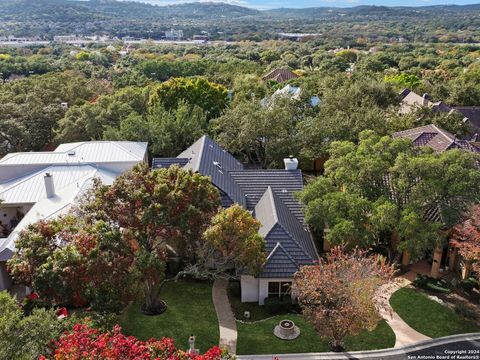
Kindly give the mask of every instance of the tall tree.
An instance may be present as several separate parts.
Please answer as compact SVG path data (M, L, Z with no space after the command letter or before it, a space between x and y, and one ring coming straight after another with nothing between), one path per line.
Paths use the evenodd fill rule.
M227 90L224 86L210 82L204 78L199 77L197 78L173 78L155 87L152 91L150 98L150 106L161 104L168 110L175 109L181 101L200 107L207 114L207 118L211 119L219 116L227 105L228 100L227 95Z
M315 328L321 337L329 339L332 350L339 351L343 348L342 340L349 334L354 335L365 329L374 330L380 318L378 311L382 303L378 298L378 289L390 280L394 272L393 267L386 264L385 259L378 255L369 256L363 251L356 249L350 253L346 253L339 247L334 247L325 259L321 259L318 265L304 266L294 275L293 291L298 297L299 304L305 317Z
M452 150L437 154L428 149L416 148L409 140L381 137L370 130L360 134L360 143L356 145L350 142L334 142L330 149L330 158L325 165L325 174L306 186L300 195L300 200L307 205L306 220L320 234L327 228L326 238L330 243L352 246L360 245L364 246L377 245L386 246L392 259L398 249L407 250L414 256L422 255L425 251L441 244L444 240L444 234L441 229L452 227L460 221L465 210L474 203L480 201L480 173L476 167L476 158L475 154L459 150ZM437 214L430 219L428 214Z
M115 180L111 186L99 186L96 190L94 200L88 204L86 211L95 213L122 228L122 236L137 248L137 268L140 272L145 296L144 308L148 311L155 310L159 303L159 290L165 275L164 270L168 247L178 255L193 256L193 245L202 235L220 205L220 196L218 190L211 184L210 179L199 174L183 170L176 166L165 169L150 170L146 163L135 167Z

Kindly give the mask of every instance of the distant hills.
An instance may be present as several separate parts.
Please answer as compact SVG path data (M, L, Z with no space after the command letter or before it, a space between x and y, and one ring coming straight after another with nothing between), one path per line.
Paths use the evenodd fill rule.
M88 35L95 34L105 34L117 36L132 36L146 38L160 38L164 31L170 28L182 29L186 37L205 31L211 34L211 38L233 40L258 40L275 38L279 32L296 32L321 33L331 38L354 39L361 36L382 40L399 36L418 39L419 34L428 40L439 37L436 29L446 30L453 34L464 29L476 34L480 26L480 4L459 6L449 5L414 7L360 6L348 8L322 7L299 9L282 8L264 11L222 3L199 2L162 6L130 1L98 0L0 0L0 35L35 36L50 39L55 35L68 34ZM352 24L360 25L352 28Z
M80 19L91 20L112 18L135 19L158 18L170 18L208 20L227 18L236 19L246 17L269 18L317 18L334 17L339 15L374 16L382 15L387 16L418 16L434 12L457 12L480 11L480 4L474 5L444 5L413 7L359 6L348 8L322 7L305 8L301 9L283 8L261 11L249 8L217 2L196 2L164 6L160 6L137 2L106 0L0 0L0 19L4 21L21 16L24 20L34 19L39 20L43 18L48 21L52 19L69 21L73 19Z

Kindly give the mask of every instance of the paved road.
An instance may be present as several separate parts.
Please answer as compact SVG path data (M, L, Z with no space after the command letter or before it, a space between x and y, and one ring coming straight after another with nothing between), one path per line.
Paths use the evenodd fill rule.
M480 360L480 333L473 334L457 335L425 341L415 344L397 348L382 350L342 353L314 353L292 354L264 355L239 355L236 360L348 360L363 359L384 360Z

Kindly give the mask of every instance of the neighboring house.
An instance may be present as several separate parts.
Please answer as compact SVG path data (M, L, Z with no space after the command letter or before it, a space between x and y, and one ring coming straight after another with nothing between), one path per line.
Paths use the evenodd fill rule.
M298 75L287 69L275 69L263 77L262 79L266 81L271 80L280 83L293 79L298 77Z
M15 251L15 241L22 230L32 223L66 213L72 206L92 184L92 179L97 178L106 184L112 184L115 178L139 163L147 161L147 143L98 141L62 144L52 152L40 152L10 153L0 160L0 198L3 202L0 206L0 291L9 288L11 284L11 280L6 270L5 263Z
M473 106L465 107L458 106L454 107L454 109L461 113L468 120L473 132L474 136L474 141L480 142L480 106Z
M430 108L435 111L439 111L450 112L454 109L440 101L436 102L432 102L428 94L424 94L421 96L412 91L405 89L400 94L402 98L400 105L399 114L407 114L414 111L420 107L426 107Z
M175 158L158 158L153 160L152 168L166 168L175 165L210 177L213 184L219 189L223 207L228 207L235 202L252 212L253 216L261 222L260 234L265 238L268 257L262 271L257 277L241 274L241 296L243 302L256 302L263 304L266 297L279 296L289 293L294 274L301 265L311 264L318 260L318 254L309 230L304 221L303 207L293 195L303 189L303 177L301 171L297 169L298 161L292 158L285 159L286 170L247 170L238 160L207 136L203 136L191 146Z
M450 113L456 112L461 114L464 118L463 120L469 124L471 129L470 133L476 141L480 141L480 106L467 107L457 106L450 106L440 101L436 102L432 102L428 94L419 95L409 89L405 89L400 94L401 97L399 113L402 114L407 114L421 107L427 107L435 111Z
M276 100L274 99L282 98L282 97L296 100L300 100L301 92L301 87L296 87L288 84L281 89L276 90L270 97L265 98L261 100L261 105L265 107L268 106ZM309 100L310 106L315 107L320 104L320 100L318 96L312 96Z
M442 152L453 149L459 149L475 153L480 155L480 147L469 141L459 139L454 135L435 125L432 124L402 131L392 134L396 138L409 138L417 147L425 146L429 147L436 152ZM468 276L464 262L458 254L457 247L457 241L450 240L448 245L444 248L437 248L433 254L432 265L430 275L436 278L444 271L461 272L461 276L464 278ZM438 209L435 208L430 210L425 214L425 218L429 221L437 221L441 220ZM409 256L404 254L403 264L406 265L410 262ZM477 160L477 166L480 170L480 160Z
M459 139L454 135L435 125L432 124L394 133L392 137L399 138L407 138L413 141L416 146L426 146L431 148L437 152L442 152L451 149L461 149L477 153L480 153L480 148L469 141Z

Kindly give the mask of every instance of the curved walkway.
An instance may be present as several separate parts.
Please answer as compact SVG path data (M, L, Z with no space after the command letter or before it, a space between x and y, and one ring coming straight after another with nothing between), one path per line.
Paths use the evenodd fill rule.
M383 306L379 314L383 317L394 332L396 337L395 348L417 343L423 341L430 340L431 338L420 333L415 330L402 320L400 316L394 311L389 302L390 298L394 292L410 283L408 280L401 278L397 278L396 281L385 286L381 290L379 300Z
M236 319L231 309L227 293L228 280L224 279L216 279L214 282L212 292L212 297L218 320L220 332L220 337L219 346L228 349L230 353L234 354L236 353L237 335Z

